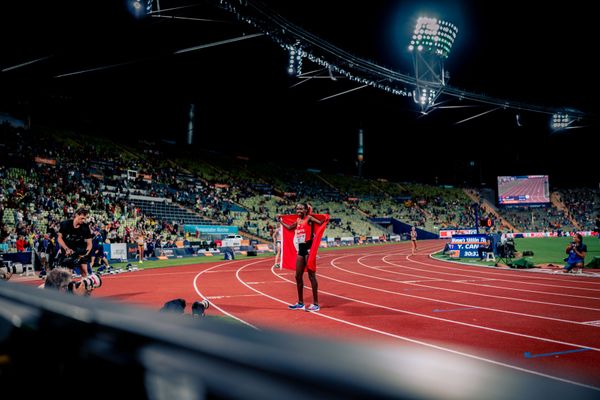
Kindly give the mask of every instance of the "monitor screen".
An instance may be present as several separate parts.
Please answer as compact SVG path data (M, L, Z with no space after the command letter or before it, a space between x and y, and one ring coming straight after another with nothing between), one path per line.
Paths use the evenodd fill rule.
M547 175L530 175L526 176L498 176L498 201L499 205L521 205L550 203L549 181Z

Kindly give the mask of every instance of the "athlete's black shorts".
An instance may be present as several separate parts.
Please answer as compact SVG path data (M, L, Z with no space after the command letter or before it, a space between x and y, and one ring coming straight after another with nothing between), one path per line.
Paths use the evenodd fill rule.
M299 243L298 246L298 255L301 256L305 256L309 255L310 249L312 242L312 240L310 240L304 243Z

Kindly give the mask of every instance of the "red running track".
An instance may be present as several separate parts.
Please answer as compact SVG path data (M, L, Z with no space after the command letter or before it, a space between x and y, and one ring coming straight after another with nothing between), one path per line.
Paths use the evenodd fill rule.
M297 301L293 271L272 269L272 258L250 259L149 270L113 276L105 276L102 288L94 292L96 296L159 309L166 301L180 297L190 303L202 297L211 301L210 315L227 315L255 328L269 328L332 338L390 343L400 346L423 346L473 359L594 389L600 391L600 279L570 275L553 275L521 270L502 270L491 267L476 267L436 260L429 255L443 245L438 241L420 241L418 254L411 256L410 243L322 252L318 261L318 272L321 312L289 311L286 306ZM312 297L309 286L305 290L305 302L310 304Z

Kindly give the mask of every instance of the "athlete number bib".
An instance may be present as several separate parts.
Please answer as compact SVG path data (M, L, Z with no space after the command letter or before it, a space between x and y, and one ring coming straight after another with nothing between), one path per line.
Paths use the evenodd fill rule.
M305 243L306 241L306 236L305 232L296 232L295 238L295 242L299 244L301 243Z

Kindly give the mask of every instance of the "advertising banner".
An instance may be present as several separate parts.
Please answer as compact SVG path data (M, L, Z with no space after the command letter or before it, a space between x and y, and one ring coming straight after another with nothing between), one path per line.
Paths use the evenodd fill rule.
M486 240L487 236L484 234L476 234L472 235L456 235L452 236L451 242L449 243L449 247L450 253L459 258L478 258L479 256L478 250L481 245L485 245Z
M185 224L184 227L184 232L195 236L197 232L200 235L219 235L238 234L238 226L207 225L189 225Z
M440 239L445 238L450 238L454 236L455 235L468 235L477 234L477 230L473 228L467 228L465 229L441 229L439 232L439 237Z
M110 245L111 247L110 251L111 259L116 260L126 261L127 259L127 247L126 243L116 243Z

